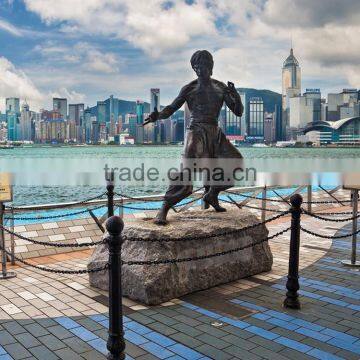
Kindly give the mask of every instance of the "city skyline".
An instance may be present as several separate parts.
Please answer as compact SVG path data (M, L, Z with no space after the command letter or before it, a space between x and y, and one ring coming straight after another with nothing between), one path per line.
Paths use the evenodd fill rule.
M2 45L0 55L0 110L4 111L5 97L19 97L26 100L32 109L51 108L52 97L66 97L69 103L95 104L98 99L105 98L110 94L125 100L148 99L148 88L161 88L163 106L176 95L184 81L190 81L194 76L188 61L193 51L199 48L205 48L213 52L215 62L214 77L225 82L232 79L237 87L250 87L281 92L281 66L289 51L291 35L297 57L301 63L303 88L321 88L323 95L344 88L360 87L357 56L360 47L356 40L360 31L356 18L360 12L359 1L324 1L320 4L308 1L305 6L298 1L282 0L232 2L172 1L165 2L157 1L101 1L84 2L60 0L55 4L38 0L0 1L0 40Z

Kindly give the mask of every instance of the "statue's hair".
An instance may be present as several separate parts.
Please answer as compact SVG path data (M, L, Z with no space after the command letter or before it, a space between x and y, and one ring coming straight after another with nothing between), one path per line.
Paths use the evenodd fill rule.
M206 50L197 50L192 56L190 62L193 69L195 65L201 62L204 62L210 64L212 69L214 64L212 54Z

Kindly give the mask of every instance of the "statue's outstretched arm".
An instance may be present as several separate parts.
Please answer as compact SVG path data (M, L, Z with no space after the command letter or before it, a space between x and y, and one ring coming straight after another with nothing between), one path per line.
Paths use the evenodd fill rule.
M243 113L244 107L242 103L241 98L239 94L235 88L234 84L230 82L228 82L228 86L225 86L224 100L226 104L233 113L237 116L241 117Z
M168 118L174 113L181 108L181 106L185 103L186 99L186 94L187 86L186 86L181 89L181 90L179 94L174 100L171 104L163 108L163 109L159 114L159 119L166 119Z
M148 118L144 120L143 126L147 125L148 123L155 122L160 119L166 119L170 117L173 113L180 109L183 104L185 103L186 99L186 94L188 90L188 86L184 86L181 90L179 94L170 105L164 107L162 111L158 112L158 109L155 108Z

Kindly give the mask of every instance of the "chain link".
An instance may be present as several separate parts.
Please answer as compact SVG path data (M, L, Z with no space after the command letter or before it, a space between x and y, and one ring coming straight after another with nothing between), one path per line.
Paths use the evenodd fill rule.
M4 217L5 220L23 221L30 220L43 220L59 218L72 216L81 214L107 207L105 206L107 205L102 205L100 206L75 212L63 214L45 216L31 217Z
M229 254L238 252L254 246L259 245L276 237L283 234L291 229L291 227L289 227L273 235L260 240L260 241L250 244L232 249L212 254L186 258L175 259L171 259L142 261L122 261L122 265L148 265L171 264L180 263L207 259L217 257Z
M109 268L109 264L107 263L102 267L92 269L74 270L63 270L51 268L47 268L43 266L39 265L35 265L14 255L14 259L19 262L23 264L31 267L36 269L51 273L64 274L69 274L74 275L81 274L85 274L98 272L106 270ZM5 253L9 256L12 256L11 253L6 250L5 249Z
M360 217L360 214L357 215L349 218L343 219L332 219L324 217L318 215L307 211L308 210L302 209L302 212L307 215L320 220L332 222L345 222L350 221L356 219Z
M161 242L159 243L166 242L181 242L199 240L203 240L212 238L217 237L225 236L243 232L265 224L280 218L291 212L287 211L280 214L261 222L250 225L243 228L231 230L219 233L197 236L190 236L174 238L165 238L159 239L139 237L135 239L129 237L123 234L123 240L133 242Z
M326 239L338 239L350 237L359 233L360 233L360 229L353 233L343 235L333 236L325 235L316 233L305 228L301 226L300 227L303 232L304 230L304 232L314 236Z
M73 248L80 247L88 247L103 244L107 242L106 238L102 240L96 242L78 243L67 244L61 243L49 242L43 241L39 241L32 239L26 237L20 234L18 234L14 232L0 224L0 229L3 229L5 232L18 238L29 242L34 244L48 246L63 248L68 247L75 247Z
M223 199L220 199L221 201L229 204L236 205L239 207L244 207L253 209L266 211L269 212L283 213L283 211L281 210L271 209L259 207L252 206L245 204L240 204L235 201L234 202Z
M54 207L49 207L45 209L42 207L35 207L37 206L32 207L28 207L20 206L16 207L10 206L6 206L6 208L13 210L21 211L26 210L26 211L31 210L49 210L54 209L65 208L71 206L85 204L93 200L99 199L103 197L109 193L105 192L103 193L98 195L81 201L70 203L72 204L59 204L52 206Z

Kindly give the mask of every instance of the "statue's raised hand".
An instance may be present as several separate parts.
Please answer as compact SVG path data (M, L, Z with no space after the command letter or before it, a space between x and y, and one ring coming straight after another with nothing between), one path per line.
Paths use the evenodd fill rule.
M143 125L141 126L144 126L150 123L155 122L159 119L159 113L156 107L155 107L153 112L145 119Z
M233 83L229 81L228 81L227 85L230 93L236 93L237 91L235 87L234 83Z

